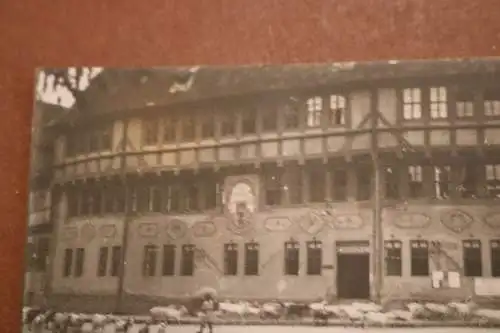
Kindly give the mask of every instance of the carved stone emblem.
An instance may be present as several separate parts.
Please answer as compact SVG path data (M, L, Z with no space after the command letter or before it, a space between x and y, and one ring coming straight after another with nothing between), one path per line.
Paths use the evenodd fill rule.
M177 219L173 219L173 220L168 221L166 228L165 226L165 231L168 237L174 240L177 240L183 238L186 234L188 229L186 225L183 221Z
M308 233L312 235L314 235L318 233L324 228L325 222L324 218L320 215L320 213L313 211L311 211L299 217L298 223L303 230Z
M393 220L393 224L397 227L403 229L421 229L429 227L431 223L430 217L424 214L416 213L401 213L394 216Z
M491 212L493 213L489 213L484 216L483 220L486 225L493 229L500 229L500 212Z
M210 221L200 221L195 223L192 227L192 232L193 236L198 237L210 237L214 236L217 231L216 227L214 222Z
M141 237L151 238L152 237L156 237L158 233L158 225L155 223L141 223L138 227L138 232Z
M267 230L277 232L288 230L291 227L292 223L288 217L270 217L265 220L264 225Z
M359 229L363 227L364 225L364 220L358 215L336 215L338 216L333 216L329 224L332 228L337 229Z
M458 210L451 210L444 212L441 216L441 221L444 226L450 230L456 233L460 233L465 230L469 228L473 222L473 218L468 214L462 211Z

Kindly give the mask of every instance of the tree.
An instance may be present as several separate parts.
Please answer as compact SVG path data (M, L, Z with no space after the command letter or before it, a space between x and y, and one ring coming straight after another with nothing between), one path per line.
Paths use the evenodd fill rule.
M68 107L73 106L78 107L83 101L83 92L89 85L90 81L100 73L103 69L96 67L70 67L66 68L44 68L38 72L37 78L36 99L46 103L59 105Z

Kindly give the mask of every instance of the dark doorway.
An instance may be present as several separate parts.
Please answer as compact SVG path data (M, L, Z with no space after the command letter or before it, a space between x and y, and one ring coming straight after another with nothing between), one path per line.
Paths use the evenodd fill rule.
M345 299L368 299L370 296L370 283L369 279L370 269L369 262L370 264L370 258L369 253L337 253L337 297Z

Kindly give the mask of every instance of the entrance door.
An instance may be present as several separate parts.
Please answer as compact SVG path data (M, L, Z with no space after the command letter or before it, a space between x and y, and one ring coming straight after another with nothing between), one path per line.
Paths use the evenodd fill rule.
M337 251L337 295L339 298L350 299L368 299L370 296L370 283L369 279L370 269L370 254L363 251L344 251L346 252Z

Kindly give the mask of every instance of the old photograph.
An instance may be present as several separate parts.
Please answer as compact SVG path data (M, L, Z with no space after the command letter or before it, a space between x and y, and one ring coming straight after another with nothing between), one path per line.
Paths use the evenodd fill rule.
M35 333L64 332L144 333L179 332L330 332L404 330L439 332L493 331L500 323L500 59L474 59L328 63L318 64L128 68L42 68L36 71L31 153L29 211L22 331Z

